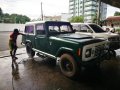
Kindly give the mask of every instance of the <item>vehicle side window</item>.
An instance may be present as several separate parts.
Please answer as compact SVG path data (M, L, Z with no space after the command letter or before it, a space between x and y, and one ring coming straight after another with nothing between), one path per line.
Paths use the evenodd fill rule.
M59 32L59 27L57 26L49 26L48 28L50 33L53 32Z
M89 28L87 25L81 25L81 27L80 31L83 32L88 32Z
M75 31L80 31L80 25L72 25L73 27L73 29L77 30Z
M32 34L34 34L34 26L30 25L31 26L25 26L25 33Z
M44 34L45 34L44 24L37 24L36 27L36 34L41 34L39 35Z
M60 26L61 33L62 32L70 32L71 31L70 27L66 25L64 25Z

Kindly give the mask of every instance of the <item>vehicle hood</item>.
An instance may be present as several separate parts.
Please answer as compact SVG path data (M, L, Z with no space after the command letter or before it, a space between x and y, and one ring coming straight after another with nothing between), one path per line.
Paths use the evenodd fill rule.
M60 38L71 39L85 39L92 38L92 36L88 35L78 34L80 35L76 34L62 34L58 36L56 36Z
M102 37L107 39L108 38L118 36L118 34L113 33L109 32L105 32L103 33L94 33L93 36L97 37L101 37L102 39Z
M104 41L104 39L100 39L94 38L89 35L79 34L63 34L59 35L55 36L55 37L50 39L55 39L55 38L56 36L56 40L57 39L59 38L59 40L67 42L71 42L72 44L72 42L84 44L96 43L99 42Z
M109 39L107 38L119 36L118 34L109 32L97 33L90 33L80 32L76 32L76 34L77 34L81 35L79 34L89 35L94 36L92 37L102 38Z

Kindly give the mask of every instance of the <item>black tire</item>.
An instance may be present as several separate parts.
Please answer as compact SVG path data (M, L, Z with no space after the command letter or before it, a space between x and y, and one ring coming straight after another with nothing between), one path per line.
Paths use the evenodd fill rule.
M113 50L108 50L108 53L106 55L106 59L109 60L113 57L115 58L116 56L116 52Z
M116 57L116 52L113 50L111 50L111 55L114 57Z
M30 43L27 43L26 46L26 51L29 57L32 58L35 56L35 51L32 50Z
M70 78L74 78L78 73L78 67L76 62L75 61L73 56L69 54L63 54L60 58L59 65L62 73L66 76Z

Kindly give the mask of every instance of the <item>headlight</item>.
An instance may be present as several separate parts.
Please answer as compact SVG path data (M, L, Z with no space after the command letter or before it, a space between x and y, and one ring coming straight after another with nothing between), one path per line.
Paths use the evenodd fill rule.
M85 57L87 58L92 56L91 55L92 49L87 49L85 53Z

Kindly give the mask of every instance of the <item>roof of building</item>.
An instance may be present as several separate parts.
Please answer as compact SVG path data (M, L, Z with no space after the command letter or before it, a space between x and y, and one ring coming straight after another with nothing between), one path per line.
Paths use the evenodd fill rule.
M100 0L103 2L110 5L120 8L120 1L118 0Z
M111 16L106 19L107 20L117 20L115 21L120 20L120 16Z

